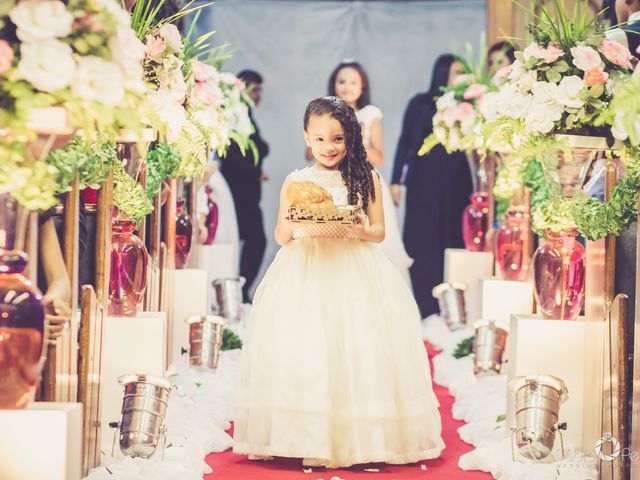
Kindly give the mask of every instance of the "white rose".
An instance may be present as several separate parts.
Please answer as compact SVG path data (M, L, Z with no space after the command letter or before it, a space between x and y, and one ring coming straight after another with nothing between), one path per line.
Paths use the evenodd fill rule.
M479 111L487 121L495 120L498 116L498 106L499 94L496 92L489 92L484 96L482 100L479 104Z
M509 84L502 88L499 93L498 100L498 109L499 113L514 119L519 119L524 116L532 101L532 95L528 94L523 94L517 91L515 85Z
M457 103L455 99L455 91L450 91L445 93L436 101L436 105L438 110L444 110L455 107Z
M558 85L552 83L539 81L534 83L532 87L531 91L533 95L533 103L548 106L554 109L558 104L557 97L558 89Z
M511 66L508 76L509 80L514 83L517 82L524 73L526 71L523 64L519 60L515 60Z
M117 64L92 56L82 57L79 63L77 75L72 88L75 94L84 99L96 101L111 106L118 106L124 99L124 79L120 69Z
M537 80L537 71L530 70L523 73L520 77L517 82L517 87L523 92L530 92L534 84Z
M556 103L556 107L538 103L533 103L527 112L525 119L525 126L529 132L531 131L543 133L548 133L554 128L555 124L554 122L560 120L563 111L562 106Z
M148 107L164 126L167 134L167 138L169 142L174 141L180 136L180 133L187 121L185 109L181 105L176 102L174 97L171 92L161 89L150 93L148 97Z
M179 32L176 26L170 23L162 26L159 31L160 35L163 39L165 43L172 51L177 52L181 52L183 48L182 40Z
M447 146L449 150L460 150L461 148L461 138L456 128L449 131L449 137L448 139Z
M584 81L579 77L574 75L567 77L563 77L558 86L556 97L558 102L568 107L575 108L580 108L584 105L585 101L581 98L581 94L585 91Z
M624 113L622 112L617 112L614 118L613 123L611 127L611 132L613 137L621 141L625 141L629 136L624 125L623 121Z
M21 57L18 67L18 73L20 78L30 83L37 89L44 92L52 92L69 86L76 76L76 66L70 46L55 39L49 39L21 44Z
M128 27L119 27L116 31L114 36L109 39L108 44L113 60L116 62L125 70L136 64L140 64L145 59L145 46L136 36L134 32Z
M63 37L70 33L73 21L73 16L67 9L64 3L58 0L23 0L18 2L14 8L9 13L11 20L17 27L17 36L21 41L26 42Z
M433 132L436 138L442 143L446 142L447 136L447 131L444 127L438 126L437 126L433 128Z
M249 115L248 107L242 103L238 103L225 111L225 116L230 127L241 135L246 137L250 136L253 131L253 127Z

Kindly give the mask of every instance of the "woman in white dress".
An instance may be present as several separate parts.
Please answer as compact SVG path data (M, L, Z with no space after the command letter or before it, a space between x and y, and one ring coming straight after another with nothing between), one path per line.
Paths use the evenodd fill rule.
M328 95L339 97L351 106L355 112L362 129L363 144L364 144L369 162L378 170L384 163L381 120L383 112L377 107L370 104L370 91L368 77L362 66L356 62L349 61L342 63L335 68L330 77L328 87ZM405 250L400 231L396 208L388 185L380 174L386 234L385 240L379 246L398 270L407 284L411 287L409 268L413 262Z

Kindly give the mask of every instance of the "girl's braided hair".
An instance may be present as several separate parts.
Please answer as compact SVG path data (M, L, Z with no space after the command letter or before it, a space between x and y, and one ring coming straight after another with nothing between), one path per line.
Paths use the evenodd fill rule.
M349 204L354 205L358 204L359 196L363 201L363 207L366 211L370 199L375 201L375 188L371 172L373 168L367 159L366 151L363 144L361 127L353 109L345 102L338 97L329 96L317 98L309 103L304 114L304 128L306 132L311 115L320 116L329 115L339 121L344 130L345 136L346 154L339 167L343 180L347 187Z

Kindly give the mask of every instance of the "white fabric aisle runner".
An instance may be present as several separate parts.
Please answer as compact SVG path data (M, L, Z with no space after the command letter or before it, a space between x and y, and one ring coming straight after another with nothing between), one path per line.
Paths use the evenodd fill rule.
M473 373L473 356L456 359L452 354L460 341L474 335L473 329L467 328L453 332L449 330L444 321L437 315L433 315L423 320L423 338L434 346L442 349L442 353L433 358L434 382L447 387L455 399L452 413L454 418L467 422L457 430L461 439L475 447L472 451L460 457L458 465L462 470L479 470L491 473L494 478L500 480L594 480L598 478L594 463L590 461L578 463L568 459L554 462L551 458L547 464L520 463L512 461L511 438L507 433L504 418L506 411L507 387L507 375L476 377ZM571 446L566 444L566 451L578 451Z

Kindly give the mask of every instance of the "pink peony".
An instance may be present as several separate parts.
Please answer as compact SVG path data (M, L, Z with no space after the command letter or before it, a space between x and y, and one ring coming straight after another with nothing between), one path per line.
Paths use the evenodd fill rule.
M599 84L604 84L608 80L609 76L602 68L595 67L597 68L592 68L586 71L584 75L584 82L587 86L591 86Z
M203 62L199 61L195 61L192 66L192 70L196 81L203 82L211 80L217 84L219 80L217 70L212 66L208 65Z
M587 46L577 46L570 49L573 57L573 64L579 69L586 72L588 70L594 68L601 68L604 66L602 59L597 51L591 47Z
M599 48L599 51L604 55L607 60L616 65L625 68L630 69L632 68L631 59L633 58L631 53L627 47L615 41L608 38L605 38Z
M13 61L14 55L13 51L8 43L4 40L0 40L0 74L4 73L10 69Z
M237 79L235 83L235 87L241 90L244 90L246 87L246 85L243 80Z
M488 88L486 85L482 84L474 83L469 86L464 93L463 96L464 100L469 100L479 98L483 96L487 92Z
M162 38L153 35L149 35L146 37L145 52L148 57L153 58L157 58L163 55L165 51L165 46Z

